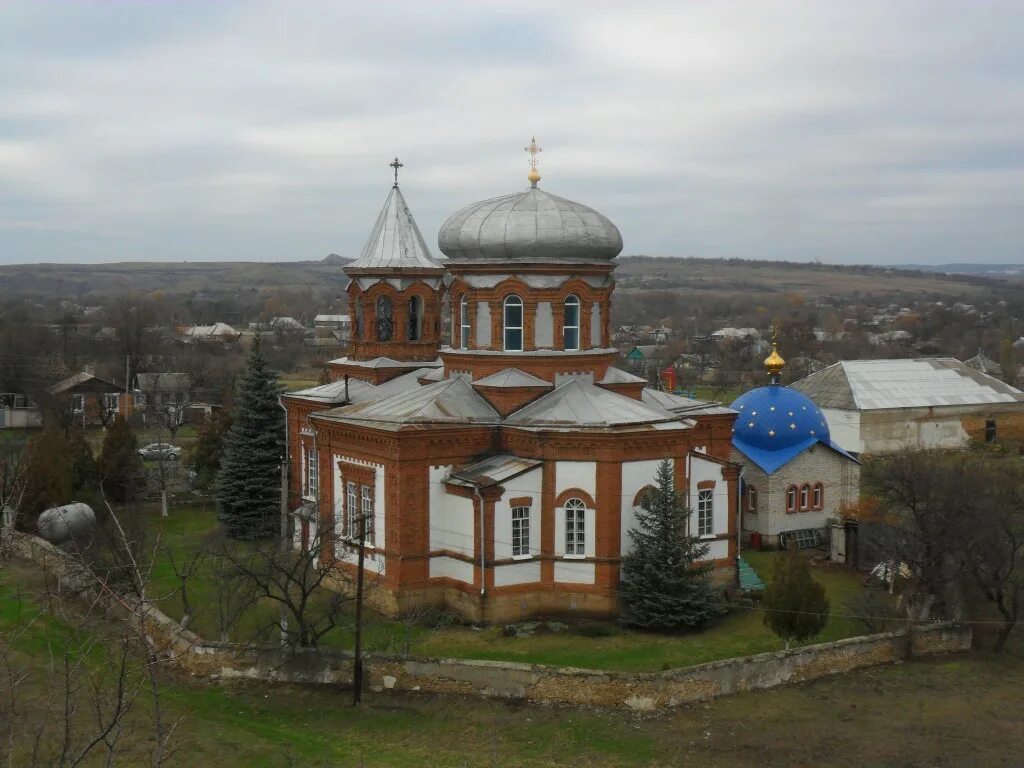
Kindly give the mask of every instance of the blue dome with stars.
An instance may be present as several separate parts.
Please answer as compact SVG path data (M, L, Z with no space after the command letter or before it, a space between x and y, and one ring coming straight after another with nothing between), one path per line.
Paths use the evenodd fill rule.
M820 408L804 394L784 386L772 384L748 392L736 399L730 407L738 413L733 428L733 445L766 472L770 474L817 442L846 454L832 443L826 419Z
M737 398L729 407L739 412L734 427L735 437L750 446L766 450L786 449L809 438L815 438L827 443L831 440L826 420L820 409L806 395L782 385L770 385L752 390Z

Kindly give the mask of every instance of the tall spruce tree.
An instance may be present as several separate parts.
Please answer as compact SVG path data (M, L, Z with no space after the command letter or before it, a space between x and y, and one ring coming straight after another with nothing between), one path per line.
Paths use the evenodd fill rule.
M665 460L659 466L657 473L657 488L644 496L637 514L637 527L629 530L633 550L623 559L622 599L623 611L619 621L630 626L661 631L676 631L698 628L722 612L708 578L710 567L695 564L707 556L709 547L690 536L687 525L690 514L674 487L672 462Z
M216 487L218 518L230 537L244 539L263 539L273 535L277 527L280 493L280 467L284 453L284 418L277 399L280 392L274 378L267 369L258 336L237 388L231 426L225 437Z

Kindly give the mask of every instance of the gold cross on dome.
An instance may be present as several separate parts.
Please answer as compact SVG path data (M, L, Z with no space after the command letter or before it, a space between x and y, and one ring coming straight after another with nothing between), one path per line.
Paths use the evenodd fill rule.
M397 188L398 186L398 172L400 168L404 167L404 164L400 162L396 155L392 162L387 164L394 169L394 187Z
M531 143L523 149L530 154L530 164L531 170L537 170L537 155L544 150L537 145L535 137L531 137Z

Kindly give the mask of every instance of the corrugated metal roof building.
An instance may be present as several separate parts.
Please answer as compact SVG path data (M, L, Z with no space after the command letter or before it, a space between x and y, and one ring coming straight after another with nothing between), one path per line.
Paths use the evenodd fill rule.
M973 439L993 440L1024 428L1024 392L952 358L842 361L796 382L791 386L810 397L825 414L833 440L846 450L855 453L885 453L910 448L957 448L965 446Z

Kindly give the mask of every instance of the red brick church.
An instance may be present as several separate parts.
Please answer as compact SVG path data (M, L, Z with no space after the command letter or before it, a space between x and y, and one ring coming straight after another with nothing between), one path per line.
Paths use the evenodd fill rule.
M439 257L431 253L395 180L360 257L345 267L354 330L350 355L330 363L331 383L282 396L288 415L288 438L296 546L303 546L319 530L331 530L321 554L354 569L357 515L368 514L366 571L372 603L390 615L431 605L476 621L496 621L542 614L615 615L620 566L641 497L652 484L660 460L672 459L677 484L692 509L691 531L709 542L717 579L728 583L735 575L739 465L729 462L734 411L648 388L646 381L612 366L618 352L610 344L609 323L615 261L623 246L620 232L610 220L588 206L542 191L534 162L526 189L470 204L447 218L438 235ZM450 327L442 329L442 307L450 307Z

